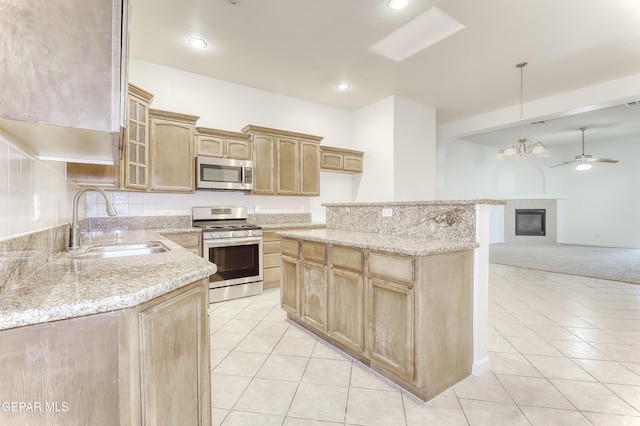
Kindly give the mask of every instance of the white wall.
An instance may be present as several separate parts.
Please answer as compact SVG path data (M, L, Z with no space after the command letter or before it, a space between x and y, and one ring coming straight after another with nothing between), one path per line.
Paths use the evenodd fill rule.
M435 198L436 160L436 111L433 107L424 105L399 97L395 97L394 122L394 201L406 201L431 199Z
M393 97L389 97L362 108L355 112L354 119L354 140L356 145L355 149L364 152L363 165L363 172L355 194L355 201L360 202L393 200L394 194L394 180L393 119L394 102Z
M621 161L616 164L594 163L591 170L580 172L570 165L554 168L550 179L563 181L566 199L559 201L558 241L562 243L619 247L640 248L640 169L637 162L640 157L640 145L636 139L610 141L605 144L586 146L585 152L596 158L612 158ZM582 151L579 143L565 148L562 155L564 161L572 159Z

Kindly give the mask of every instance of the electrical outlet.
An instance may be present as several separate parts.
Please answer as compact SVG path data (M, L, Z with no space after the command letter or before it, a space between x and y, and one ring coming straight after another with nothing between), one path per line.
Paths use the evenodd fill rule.
M393 209L391 208L383 208L382 211L382 217L392 217L393 215Z

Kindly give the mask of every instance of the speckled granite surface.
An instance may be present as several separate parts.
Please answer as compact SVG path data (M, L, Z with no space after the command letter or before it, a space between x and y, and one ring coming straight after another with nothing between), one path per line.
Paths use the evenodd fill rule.
M452 242L445 242L432 239L402 236L367 233L319 229L321 230L295 231L284 231L277 234L283 236L308 241L333 244L413 256L423 256L474 249L478 247L478 243Z
M163 237L160 233L183 232L201 232L196 229L162 229L158 230L142 230L93 232L83 236L81 252L86 245L128 243L150 241L161 241L170 251L163 253L106 259L73 260L69 253L63 252L52 258L47 264L21 280L7 285L0 293L0 329L16 327L122 309L134 306L214 273L216 269L214 265Z
M501 205L505 205L507 200L493 199L470 199L468 200L430 200L408 201L380 202L341 203L323 203L322 206L341 207L358 207L381 206L422 206L445 205L474 205L478 204Z
M318 223L307 222L303 223L289 223L269 224L265 224L261 225L263 230L284 229L297 229L301 228L312 229L322 229L327 226L323 223Z
M191 228L191 215L184 215L182 216L132 216L96 217L86 218L86 226L83 224L82 228L92 230L116 230L147 229L170 228Z
M37 269L45 265L51 258L64 249L66 239L68 238L69 228L68 224L52 228L23 236L0 242L0 294L4 287L14 282L20 281Z
M424 238L447 241L476 242L475 223L476 212L474 204L409 204L397 205L381 204L379 205L361 205L327 206L326 213L327 229L357 232ZM388 217L383 216L383 208L392 210L392 216Z
M311 223L311 213L267 213L263 214L247 214L247 222L261 226L280 224L303 223Z

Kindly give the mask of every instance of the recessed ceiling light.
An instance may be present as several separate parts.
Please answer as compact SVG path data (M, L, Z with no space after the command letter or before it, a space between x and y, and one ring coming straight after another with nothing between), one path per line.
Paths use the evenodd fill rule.
M200 38L194 37L188 39L188 43L191 47L198 48L202 48L200 49L207 47L207 42L204 40Z
M410 2L410 0L389 0L387 6L389 8L393 10L400 10L406 8Z
M344 82L342 83L338 83L340 84L336 85L336 89L340 91L346 91L350 89L351 87L348 83L344 83Z

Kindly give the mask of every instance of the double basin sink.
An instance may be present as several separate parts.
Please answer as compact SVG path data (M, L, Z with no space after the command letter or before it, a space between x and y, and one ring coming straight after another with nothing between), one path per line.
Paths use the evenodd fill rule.
M99 259L123 257L161 253L166 252L170 250L163 243L156 241L152 241L148 242L127 244L119 244L90 247L80 253L73 253L71 256L72 259Z

